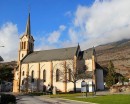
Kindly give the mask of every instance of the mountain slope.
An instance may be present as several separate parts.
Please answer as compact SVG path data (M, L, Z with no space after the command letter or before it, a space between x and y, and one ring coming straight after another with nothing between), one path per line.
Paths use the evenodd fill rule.
M111 60L113 62L117 72L121 73L126 76L129 76L130 78L130 39L126 39L116 42L111 43L103 45L102 45L95 47L96 52L97 60L99 64L105 67L107 67L109 61Z

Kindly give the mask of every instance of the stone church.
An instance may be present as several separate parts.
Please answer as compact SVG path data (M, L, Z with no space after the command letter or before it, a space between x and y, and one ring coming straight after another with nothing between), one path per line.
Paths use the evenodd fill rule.
M84 70L85 68L85 71L83 72L86 76L87 77L83 78L76 77L76 89L79 90L81 89L81 83L84 79L87 83L92 82L97 90L104 90L103 71L100 65L96 62L96 58L95 49L93 48L88 51L87 50L81 51L79 43L76 47L71 47L56 49L48 50L34 51L34 39L32 35L31 36L30 16L30 12L29 14L26 26L26 30L22 37L20 39L18 54L18 58L17 67L13 70L15 70L13 85L13 92L19 92L27 90L26 91L28 92L33 90L34 91L39 91L37 92L43 91L43 86L47 86L49 85L54 86L56 87L58 91L65 92L73 91L74 85L72 82L75 80L75 75L77 75L78 77L76 70Z

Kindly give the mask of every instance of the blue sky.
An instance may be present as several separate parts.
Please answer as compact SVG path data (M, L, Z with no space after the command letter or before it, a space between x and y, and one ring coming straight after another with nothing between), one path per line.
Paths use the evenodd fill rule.
M79 42L82 50L90 48L98 45L116 41L130 38L130 14L129 10L130 0L0 0L0 45L4 45L6 47L4 48L1 47L0 55L7 61L16 60L17 58L17 53L19 41L19 37L24 33L26 25L28 13L30 7L31 19L31 32L34 37L35 41L35 50L40 50L65 47L76 46Z
M32 32L34 35L39 33L40 32L49 32L54 30L58 28L60 24L70 25L71 21L71 18L73 18L73 13L71 16L67 16L66 13L69 12L74 13L72 12L76 11L78 5L84 5L89 7L90 6L91 6L94 1L95 0L12 0L1 0L0 3L0 14L1 12L0 21L0 25L1 25L8 21L9 22L11 21L12 23L17 24L18 30L19 35L25 31L25 27L28 14L28 11L30 7L31 19L31 28Z

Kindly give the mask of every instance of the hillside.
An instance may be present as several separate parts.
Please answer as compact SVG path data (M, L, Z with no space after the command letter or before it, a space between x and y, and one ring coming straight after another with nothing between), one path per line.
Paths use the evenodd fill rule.
M13 68L17 66L17 62L16 61L12 61L10 62L6 62L0 63L0 69L4 66L9 66L7 67Z
M94 49L96 49L97 60L99 64L105 67L107 67L109 61L112 60L112 62L113 62L117 72L119 72L126 76L129 76L130 78L130 39L127 39L120 41L107 44L98 46Z

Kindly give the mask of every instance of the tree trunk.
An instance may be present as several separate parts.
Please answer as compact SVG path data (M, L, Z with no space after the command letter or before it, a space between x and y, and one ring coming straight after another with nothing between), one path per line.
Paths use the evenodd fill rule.
M74 82L74 93L76 93L76 82Z

